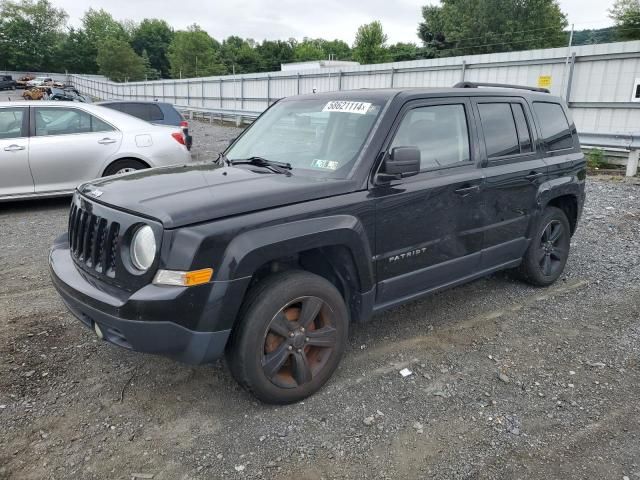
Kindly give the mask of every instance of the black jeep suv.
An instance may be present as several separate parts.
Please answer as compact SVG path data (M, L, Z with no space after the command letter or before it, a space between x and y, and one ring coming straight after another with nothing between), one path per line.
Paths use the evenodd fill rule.
M128 349L169 356L190 363L211 362L225 354L233 376L259 399L274 403L296 402L317 391L334 372L346 346L349 322L364 322L377 312L503 269L516 269L525 280L542 287L554 283L563 271L584 200L585 160L566 105L558 98L534 88L457 88L441 89L403 89L346 91L290 97L277 102L237 138L215 163L159 168L96 180L79 187L72 200L68 232L58 238L49 253L52 280L71 312L103 339Z

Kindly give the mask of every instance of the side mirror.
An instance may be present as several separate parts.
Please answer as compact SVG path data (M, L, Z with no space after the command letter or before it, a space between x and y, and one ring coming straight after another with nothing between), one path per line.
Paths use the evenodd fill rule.
M420 172L421 160L421 152L417 147L394 147L384 161L378 177L384 180L398 179L415 175Z

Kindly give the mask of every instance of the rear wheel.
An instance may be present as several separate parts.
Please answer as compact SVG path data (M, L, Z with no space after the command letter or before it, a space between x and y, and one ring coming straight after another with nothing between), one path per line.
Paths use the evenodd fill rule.
M117 160L107 167L104 173L104 176L124 174L138 170L149 168L146 164L138 160L132 159L123 159L121 160Z
M341 294L332 284L322 277L303 271L291 271L274 275L261 282L249 294L241 311L239 323L234 330L232 340L227 349L227 360L232 374L239 383L259 399L267 403L286 404L299 401L318 391L331 376L337 367L346 346L348 329L348 312Z
M552 284L559 278L563 271L567 261L569 253L571 232L569 223L565 213L561 209L554 207L547 207L541 216L539 224L521 264L519 271L522 278L529 283L539 286L547 286Z

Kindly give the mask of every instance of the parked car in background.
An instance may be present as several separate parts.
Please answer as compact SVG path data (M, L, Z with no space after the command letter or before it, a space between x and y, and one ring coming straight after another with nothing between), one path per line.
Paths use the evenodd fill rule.
M7 90L5 89L15 90L16 88L16 81L9 75L3 75L1 76L0 77L0 90Z
M44 99L47 93L47 88L43 86L38 87L33 87L25 88L21 96L25 100L40 100Z
M27 87L27 83L35 78L35 76L31 75L26 75L24 76L19 78L16 82L16 87L20 89L23 89Z
M186 163L190 161L190 155L185 144L184 134L180 128L154 125L114 110L90 104L46 101L36 103L26 102L0 102L0 201L29 197L43 197L69 195L79 183L98 177L129 172L152 167Z
M29 87L36 87L51 84L53 84L53 80L51 77L47 77L41 76L43 77L37 77L31 80L26 82L26 86Z
M91 103L88 97L76 93L72 90L52 87L48 90L50 90L48 99L55 101L70 101L86 103Z
M178 126L183 129L187 147L190 151L192 144L192 137L189 133L189 127L188 123L182 114L172 104L168 103L152 101L131 101L110 100L106 101L100 102L97 104L120 111L154 124Z

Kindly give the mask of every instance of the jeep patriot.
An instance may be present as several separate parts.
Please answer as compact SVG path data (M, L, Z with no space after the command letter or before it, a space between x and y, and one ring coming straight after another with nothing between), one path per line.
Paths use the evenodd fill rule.
M514 269L522 279L540 287L550 285L561 276L584 201L585 161L569 111L563 101L541 89L464 83L447 89L393 89L342 91L289 97L274 103L213 162L158 168L95 180L78 187L72 199L67 233L57 238L50 252L50 277L70 311L102 339L127 349L163 355L197 365L225 356L233 377L261 401L280 404L296 402L319 390L334 372L346 347L350 322L365 322L375 313L504 269Z

